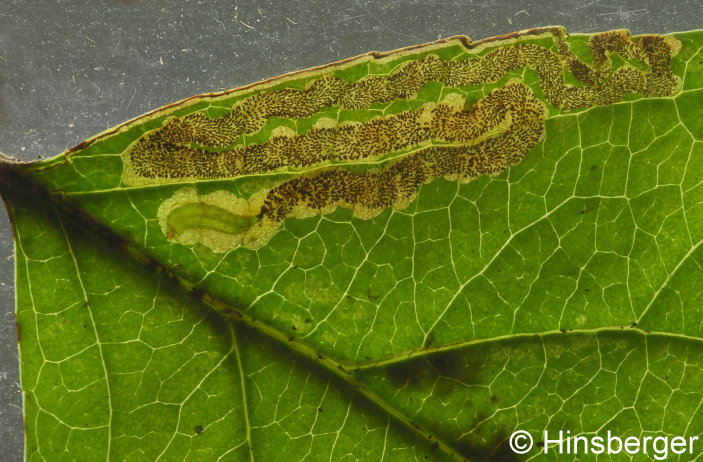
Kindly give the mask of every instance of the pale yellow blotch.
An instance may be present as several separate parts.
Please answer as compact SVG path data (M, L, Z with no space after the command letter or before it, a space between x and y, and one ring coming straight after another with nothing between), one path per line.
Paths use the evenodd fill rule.
M670 47L672 57L677 56L680 51L682 47L682 44L676 37L668 35L663 37L664 42Z
M582 327L586 325L588 320L587 316L583 314L580 314L580 315L576 317L575 324L576 327Z
M271 133L271 137L289 137L287 138L293 137L297 135L296 131L286 126L278 126L273 129Z
M462 94L456 93L449 93L441 100L441 104L446 105L452 108L453 110L458 111L465 109L466 104L466 100Z
M308 272L305 277L304 293L305 293L312 303L324 306L331 306L344 296L344 295L336 285L331 283L329 277L324 277L314 272Z
M423 104L420 108L420 112L417 118L420 125L425 126L429 128L431 126L434 119L434 112L433 112L437 105L432 102Z
M312 129L331 129L336 128L339 124L337 120L333 118L329 117L320 117L313 125Z
M164 201L158 209L157 216L162 231L168 240L189 246L201 244L218 253L226 253L239 247L256 248L266 243L280 225L264 219L253 223L249 228L237 233L222 232L208 227L192 227L184 230L177 234L173 232L169 225L169 216L176 210L186 205L199 204L218 207L225 213L230 213L234 216L249 217L255 218L263 203L264 193L256 194L248 199L240 197L222 189L206 195L200 195L194 186L189 186L180 189L170 198Z
M664 36L663 41L669 46L670 50L670 54L672 58L678 55L682 47L682 43L674 36ZM680 92L683 86L683 79L679 76L675 75L674 77L676 81L676 87L673 91L674 94Z
M170 182L170 179L159 179L147 178L137 174L135 169L132 163L131 156L128 154L134 144L135 144L139 141L139 137L123 152L122 157L124 166L121 180L124 186L137 186L148 185L158 183L166 183Z

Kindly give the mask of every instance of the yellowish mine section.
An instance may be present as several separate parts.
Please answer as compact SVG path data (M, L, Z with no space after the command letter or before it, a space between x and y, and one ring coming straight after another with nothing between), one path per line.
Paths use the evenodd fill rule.
M257 92L237 103L227 115L211 120L203 112L168 119L163 127L143 135L124 153L124 184L145 185L204 179L226 179L289 172L295 175L245 199L224 190L201 196L192 186L181 189L159 208L159 220L166 238L187 245L203 244L216 252L227 252L240 246L255 248L266 243L287 217L303 218L331 212L340 207L351 209L357 218L368 219L390 207L401 209L413 201L419 187L439 177L466 182L480 175L495 175L516 164L543 138L548 103L563 110L613 104L632 93L647 97L676 95L682 82L671 70L671 59L682 46L675 38L650 35L631 39L626 30L594 34L588 43L594 62L586 64L571 52L563 31L553 28L554 50L525 42L496 47L481 57L471 57L461 61L443 60L432 54L404 63L389 75L371 76L351 83L326 74L310 81L305 88ZM349 109L363 109L379 103L413 99L421 87L434 80L449 89L495 82L508 72L527 67L536 71L546 101L541 101L520 79L513 79L468 107L462 95L451 91L438 103L427 103L416 109L363 121L338 123L334 118L320 118L310 130L300 136L287 127L273 128L270 138L258 144L242 145L240 136L260 130L272 116L294 119L314 116L322 108L333 106ZM644 70L628 64L613 71L610 54L646 64ZM564 81L566 69L581 83L573 86ZM392 153L396 156L381 168L369 168ZM365 170L349 169L365 165Z
M251 248L260 246L271 237L277 227L267 223L262 223L257 215L262 203L261 194L248 200L223 189L201 196L194 186L187 186L176 191L173 196L163 202L156 213L162 231L168 240L188 246L202 244L217 253L225 253L242 246Z
M531 89L518 80L514 80L492 92L467 109L465 100L458 94L449 95L439 104L429 103L416 110L400 114L404 118L396 128L400 135L391 131L379 139L379 127L372 130L374 143L382 142L392 146L395 141L404 143L409 139L413 148L391 160L382 168L370 168L356 173L341 166L315 169L279 182L268 189L263 189L247 200L225 191L199 196L194 187L184 187L159 208L159 219L166 238L186 245L203 244L217 252L225 252L240 246L255 248L265 244L286 218L305 218L333 212L339 207L350 209L357 218L370 219L390 207L402 209L414 199L419 186L440 177L466 182L478 176L497 174L518 163L543 136L546 107L533 93ZM339 125L351 128L356 138L364 139L365 130L359 130L363 123Z
M550 104L563 110L569 110L616 103L630 92L644 96L671 96L679 90L681 81L672 71L670 60L682 46L675 38L651 35L631 39L627 31L619 30L595 34L590 38L589 46L593 60L592 64L583 62L571 51L564 31L551 28L555 49L528 43L495 44L495 48L481 57L473 56L463 60L444 60L432 54L405 62L388 75L372 75L355 82L349 82L331 75L323 75L308 82L304 89L283 89L258 92L236 103L226 115L212 119L203 112L169 118L162 127L152 131L139 138L123 155L124 165L123 182L128 185L160 184L201 179L230 178L288 167L297 168L313 166L320 162L350 159L345 154L339 159L320 156L319 142L294 155L287 152L286 139L298 139L275 130L266 144L266 152L256 146L241 146L241 136L259 131L273 116L292 119L312 117L325 107L338 106L345 109L365 109L374 104L413 99L421 88L429 82L438 82L448 88L478 86L497 81L508 73L526 67L537 73L543 93ZM613 52L625 59L643 63L647 69L643 70L628 64L614 70L610 56ZM340 125L336 130L338 146L350 148L351 144L344 142L346 137L355 137ZM566 69L581 83L577 85L567 84L563 78ZM324 128L316 127L313 134L324 136Z

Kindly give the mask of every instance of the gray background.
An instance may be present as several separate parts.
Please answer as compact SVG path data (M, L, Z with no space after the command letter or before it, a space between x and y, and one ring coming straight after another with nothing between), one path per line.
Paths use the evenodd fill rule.
M663 33L703 28L703 7L695 0L559 0L535 1L463 0L394 1L246 0L147 0L143 1L53 0L0 0L0 151L24 160L50 157L110 127L155 108L195 94L235 87L298 69L324 64L373 50L383 51L460 34L477 39L542 25L564 25L572 32L589 32L626 27L634 33ZM22 461L23 433L14 315L12 237L6 214L0 210L0 461Z

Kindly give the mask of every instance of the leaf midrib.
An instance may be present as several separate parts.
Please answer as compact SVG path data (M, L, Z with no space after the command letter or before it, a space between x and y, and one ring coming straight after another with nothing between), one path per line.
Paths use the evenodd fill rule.
M148 253L142 246L127 240L89 214L61 196L50 193L26 175L22 170L23 164L9 164L5 162L0 171L0 179L11 181L32 192L41 200L47 200L57 207L61 215L87 228L104 239L116 239L122 242L122 248L135 259L155 273L160 273L181 288L231 320L238 321L277 341L310 360L319 363L325 370L342 379L363 396L416 433L419 437L436 441L439 449L455 460L464 460L463 456L442 439L421 427L409 417L369 389L357 377L356 373L375 369L423 357L479 345L528 338L543 338L562 335L579 334L596 335L602 333L634 332L645 337L675 338L702 343L703 338L689 335L669 332L645 330L638 326L614 326L585 329L557 329L538 332L512 333L499 336L463 341L431 348L425 347L402 352L383 359L366 362L346 363L335 358L326 356L311 346L271 326L199 289L194 283L171 270ZM699 245L701 241L679 262L678 268ZM246 388L242 387L243 399L246 403ZM244 374L239 363L240 374ZM669 275L668 281L676 271ZM251 442L251 435L246 436Z
M171 270L147 253L141 247L127 240L93 217L70 202L50 193L27 176L21 169L22 164L11 164L0 158L0 181L15 187L19 187L36 196L37 200L50 202L57 210L58 216L65 217L100 237L109 243L111 238L120 241L120 247L133 258L156 274L160 274L180 288L215 310L229 320L241 323L250 327L325 368L328 372L340 378L363 396L411 430L421 438L436 442L437 448L445 453L453 460L463 460L467 459L436 435L426 430L402 412L388 403L366 387L364 383L355 377L352 370L348 369L334 358L329 358L310 346L249 315L206 293L201 291L187 279ZM246 396L246 389L242 388L242 393Z

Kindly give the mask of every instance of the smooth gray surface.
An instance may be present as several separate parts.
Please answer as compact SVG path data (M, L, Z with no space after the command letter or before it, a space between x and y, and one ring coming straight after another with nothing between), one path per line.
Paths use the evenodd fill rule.
M165 104L196 94L230 88L295 70L331 62L373 50L383 51L460 34L478 39L536 26L563 25L572 32L589 32L626 27L634 33L663 33L703 28L703 10L697 0L675 1L636 0L458 1L441 0L419 1L329 1L175 0L115 1L77 0L0 0L0 151L25 160L54 155L107 128ZM0 211L0 461L22 461L22 423L14 315L12 237L6 214Z

